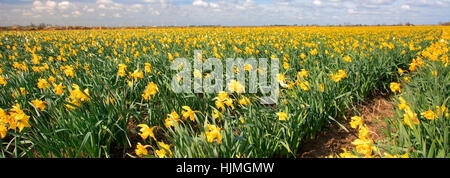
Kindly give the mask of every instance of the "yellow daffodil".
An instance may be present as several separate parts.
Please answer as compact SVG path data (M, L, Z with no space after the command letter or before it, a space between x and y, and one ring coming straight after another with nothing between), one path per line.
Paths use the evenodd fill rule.
M6 137L7 131L8 130L6 126L1 122L0 123L0 139L2 139Z
M364 126L360 126L358 130L358 138L362 140L368 140L370 137L370 131L366 125L362 125Z
M56 85L57 84L53 84L54 88L53 91L58 95L62 95L64 91L64 87L65 88L62 84L61 82L60 84Z
M401 88L399 83L393 82L390 83L390 88L392 92L401 92Z
M221 129L213 125L208 124L208 131L206 133L207 141L211 143L212 143L215 138L217 138L217 143L219 143L220 145L222 138L222 134L220 133Z
M0 76L0 85L1 85L5 86L7 83L6 79L2 76Z
M308 81L301 81L299 84L301 89L305 91L308 91L310 88L310 86Z
M229 84L228 82L228 87L231 92L241 93L245 92L245 87L239 82L235 80L231 80Z
M37 87L40 89L45 89L51 86L50 85L47 81L48 80L42 79L38 79L38 82Z
M416 124L416 125L420 123L420 122L417 117L417 114L414 112L413 112L411 108L407 106L405 109L404 120L405 124L409 126L411 128L413 128L411 121L415 124Z
M250 104L250 102L249 98L248 98L244 96L241 96L243 97L239 100L239 104L245 106L249 104Z
M17 127L19 128L19 132L20 132L26 127L31 127L28 122L30 116L26 115L20 108L20 106L19 104L15 104L10 111L10 121L9 125L10 129L14 129Z
M143 156L148 155L148 150L140 143L138 143L136 148L135 151L135 152L137 156L142 158Z
M287 119L287 113L283 112L279 112L275 114L278 116L278 117L280 121L286 121Z
M144 94L143 92L142 97L146 100L150 100L152 95L153 96L156 95L156 94L159 90L157 85L155 83L151 82L150 81L146 87L146 90L144 90Z
M346 62L352 62L352 60L350 56L346 56L342 59Z
M195 121L194 111L188 106L183 106L181 107L185 110L181 112L184 118L188 118L192 121Z
M145 63L145 71L146 73L150 73L151 75L152 71L152 65L149 63Z
M139 124L138 127L141 127L140 132L142 133L138 133L144 140L148 138L148 136L152 137L156 142L156 139L154 135L154 132L153 131L155 127L151 127L151 129L148 125L144 124Z
M339 82L343 79L347 77L347 75L345 71L343 70L339 70L338 73L334 74L331 74L330 76L334 82Z
M351 123L350 123L352 128L356 128L363 125L363 119L361 117L357 116L353 116L352 118L351 116Z
M421 115L427 119L432 120L433 120L438 117L436 115L432 110L428 110L426 111L421 113Z
M167 128L172 127L176 126L174 125L178 123L179 119L179 115L174 111L172 113L168 114L168 118L165 121L165 125Z
M213 110L213 115L214 119L216 119L220 117L221 115L222 114L218 111L217 110Z
M300 77L304 78L309 76L308 71L304 69L302 69L299 73L298 71L297 78L298 76L297 80L299 80L299 76Z
M121 78L122 77L126 75L126 71L127 67L125 64L119 64L119 69L118 74Z
M325 88L324 84L319 84L319 86L320 92L324 92Z
M46 102L45 102L41 100L36 99L36 100L31 101L34 106L35 107L41 110L41 111L45 111L44 110L46 106L45 105Z
M173 154L170 149L170 145L166 144L163 142L158 142L158 145L160 149L159 152L157 150L157 154L159 158L164 158L167 153L169 153L169 157L172 157L173 155Z
M132 73L130 73L130 76L135 80L133 81L137 81L138 78L142 79L143 77L143 72L138 69L137 69Z
M344 152L339 154L339 157L342 158L357 158L359 157L348 152L347 151L344 147L343 150Z

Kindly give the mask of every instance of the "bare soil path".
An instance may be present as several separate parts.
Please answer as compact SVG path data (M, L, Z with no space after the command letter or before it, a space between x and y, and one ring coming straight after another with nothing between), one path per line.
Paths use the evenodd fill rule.
M323 131L319 132L315 139L307 140L301 150L299 156L301 158L321 158L342 153L344 148L349 150L355 147L350 143L358 137L357 130L350 127L350 117L353 115L347 115L348 120L342 119L338 120L349 132L346 131L336 124L329 124L324 127ZM383 120L383 118L392 117L394 113L393 112L394 107L388 96L378 96L373 99L367 104L362 105L357 108L360 114L360 115L371 132L371 137L375 142L383 137L381 130L386 127L386 123Z

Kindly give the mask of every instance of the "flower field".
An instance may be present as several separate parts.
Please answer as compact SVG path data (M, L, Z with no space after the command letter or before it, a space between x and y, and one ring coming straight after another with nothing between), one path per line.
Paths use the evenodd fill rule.
M297 157L304 141L315 137L322 129L325 124L337 124L343 126L339 120L350 122L352 129L358 129L358 139L353 142L354 150L345 150L329 157L450 157L449 104L450 78L448 64L450 28L442 26L385 27L245 27L223 28L161 28L139 29L36 31L0 31L0 157L77 158L145 157L170 158L256 158ZM215 58L224 61L228 58L280 59L280 68L277 79L280 89L279 101L275 104L262 104L259 99L263 93L248 93L247 86L236 81L224 84L235 92L205 93L175 93L171 86L171 79L176 78L177 70L171 70L171 63L179 57L194 61L194 50L202 50L202 59ZM393 118L385 118L387 126L383 131L384 139L375 141L370 139L370 133L364 123L365 116L357 112L356 105L369 100L376 92L389 92L395 105ZM195 79L205 79L212 76L208 70L191 72ZM244 70L234 69L235 74L256 68L258 72L265 69L256 66L246 65Z

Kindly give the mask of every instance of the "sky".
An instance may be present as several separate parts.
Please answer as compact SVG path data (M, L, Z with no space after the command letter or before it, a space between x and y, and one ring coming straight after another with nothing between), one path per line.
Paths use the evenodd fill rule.
M386 24L396 24L409 22L416 25L437 24L441 22L450 22L450 0L77 0L0 0L0 26L40 24L94 26L175 26L198 25L244 26L281 25L314 25L363 24L367 25Z

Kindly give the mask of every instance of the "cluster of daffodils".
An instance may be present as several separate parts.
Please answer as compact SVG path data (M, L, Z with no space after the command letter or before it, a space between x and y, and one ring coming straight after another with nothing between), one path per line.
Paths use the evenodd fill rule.
M177 112L173 111L172 113L168 114L168 116L165 120L165 125L167 128L172 127L173 127L181 121L180 118L180 117ZM200 111L196 111L192 110L189 106L182 106L183 111L181 113L183 117L184 120L189 119L192 121L195 121L195 117L194 113L196 113Z
M9 114L1 108L0 109L0 137L1 139L5 138L8 130L16 130L16 128L18 128L20 133L26 127L31 127L28 122L30 117L21 109L19 104L16 104L10 109Z
M280 85L284 88L288 88L288 89L294 85L295 84L291 82L290 84L285 84L287 83L285 75L281 73L280 73L278 74L277 75L277 79Z
M211 143L216 139L217 139L217 143L219 143L220 145L222 138L221 130L220 128L215 126L216 125L212 125L208 124L208 131L206 133L206 137L207 141Z
M36 99L31 101L34 107L40 110L40 111L44 111L44 110L46 106L46 102L45 102L41 100Z
M159 149L155 150L156 157L163 158L171 157L174 155L170 149L170 145L166 144L163 142L159 142L155 136L154 129L155 131L156 126L150 127L145 124L140 124L137 126L141 128L139 134L144 141L148 138L152 138L158 145ZM220 143L222 139L221 129L213 125L208 124L208 129L206 132L206 140L210 143L217 139L217 143ZM177 112L173 111L172 113L168 114L168 118L165 121L166 128L173 127L177 124L182 121L179 116ZM181 112L184 120L188 119L195 122L195 113L200 112L192 110L189 106L182 106L183 111ZM149 154L147 148L152 147L151 145L143 145L139 142L136 147L135 152L138 157L145 157Z
M350 126L354 129L358 129L358 138L353 141L351 144L355 146L356 152L359 154L354 154L351 152L347 151L347 149L343 148L344 152L339 154L337 157L340 158L375 158L376 154L375 153L379 152L379 150L375 145L374 141L371 138L370 131L366 125L364 123L364 119L359 116L352 116L351 119ZM407 153L403 155L392 155L385 152L383 155L384 158L408 158L408 153ZM331 156L330 154L329 158L333 158L332 154Z
M123 77L126 75L127 65L123 64L119 64L118 67L119 65L118 76Z
M239 93L244 91L244 86L237 81L231 81L229 84L230 89L238 94L238 99L231 99L230 94L224 91L219 92L217 97L214 98L216 107L213 111L213 115L214 119L217 119L221 117L223 112L225 112L226 108L225 106L226 106L232 110L235 108L233 102L236 101L243 107L251 104L251 99Z
M420 122L418 118L417 119L417 115L410 107L406 102L403 97L399 97L400 104L399 102L398 106L400 110L405 112L403 115L403 119L405 124L409 126L411 128L413 128L412 123L417 124L415 125L420 124Z
M358 154L363 155L364 155L364 158L373 158L373 152L377 152L378 151L377 147L374 146L374 142L370 137L370 132L368 128L363 122L364 122L362 118L358 116L355 116L351 118L351 122L350 124L352 128L357 129L358 129L358 138L351 143L356 146L356 150ZM339 155L342 158L350 158L359 157L348 152L344 148L344 152Z
M177 125L180 120L180 116L176 113L178 112L173 111L172 113L168 114L168 116L165 120L165 125L167 128L172 127L174 127L176 123Z
M342 59L346 62L352 62L352 60L350 56L346 56Z
M233 92L240 93L246 92L245 91L245 87L239 82L235 80L231 80L229 84L228 85L229 90Z
M40 89L44 89L44 90L50 87L50 85L46 79L40 79L42 78L38 79L37 87Z
M222 112L225 111L225 105L234 109L233 100L230 98L228 93L224 91L220 91L222 92L219 92L218 97L214 98L216 99L215 104L217 109L221 109Z
M130 78L131 76L134 80L132 81L137 81L139 77L141 80L143 77L143 72L138 69L136 69L133 73L129 72Z
M307 70L303 69L301 71L297 73L297 80L296 82L298 86L300 86L301 89L305 91L308 91L310 88L310 84L309 82L305 80L309 75Z
M82 103L89 101L89 89L87 88L82 91L78 85L77 84L73 84L72 89L69 90L70 94L70 95L67 99L67 101L71 104L66 104L66 107L70 109L74 109L76 108L72 105L78 106L81 106L81 102Z
M405 112L403 115L403 119L404 123L410 127L412 130L413 128L413 124L417 125L421 123L420 122L418 118L418 114L412 110L408 103L407 103L403 97L399 97L398 100L399 100L398 109ZM424 118L433 121L437 118L442 117L449 117L448 108L447 110L446 106L442 105L443 106L436 106L435 109L431 109L421 112L420 115Z
M151 82L149 82L145 89L143 95L142 93L142 97L146 100L150 100L152 95L153 96L156 95L156 94L159 90L157 85L155 83Z
M438 62L440 61L443 66L448 67L448 47L446 47L447 44L442 40L434 43L420 52L418 52L418 56L412 59L408 69L411 72L417 71L423 67L421 66L431 66L423 59L429 59L430 62ZM418 115L409 105L401 95L398 99L398 108L400 111L404 111L403 118L404 123L412 129L414 124L416 125L420 124L420 120L418 119ZM433 120L439 117L439 115L443 116L448 117L448 109L444 106L436 106L435 112L431 109L424 111L420 114L424 118L429 120ZM395 93L400 93L402 92L400 83L392 82L390 86L391 91ZM401 68L398 68L398 72L401 77L404 73L409 72ZM435 78L438 74L436 70L432 70L432 74ZM402 78L407 82L411 82L410 78L406 77Z
M13 64L13 68L18 69L24 72L27 72L28 70L28 68L24 60L22 63L14 62Z
M7 80L2 76L0 76L0 85L6 86L7 82ZM1 74L1 73L0 72L0 74Z
M74 68L72 66L66 65L67 66L63 66L59 69L65 73L66 77L74 78Z
M422 116L427 119L430 120L434 121L435 119L441 117L439 116L445 117L449 117L449 113L447 108L443 105L444 106L436 106L434 111L431 109L428 110L421 113Z
M152 138L157 144L159 149L155 150L155 154L160 158L172 157L174 155L173 154L170 148L170 145L166 144L162 141L157 141L156 137L155 136L154 131L156 127L149 127L148 125L144 124L139 124L138 127L140 127L140 133L138 133L144 141L148 138ZM136 147L135 152L137 156L141 158L146 157L149 155L147 148L151 148L153 146L149 145L143 145L139 142Z
M336 83L341 81L343 79L347 77L347 75L345 71L346 70L339 70L338 73L334 74L330 74L330 78L335 82L336 82Z

